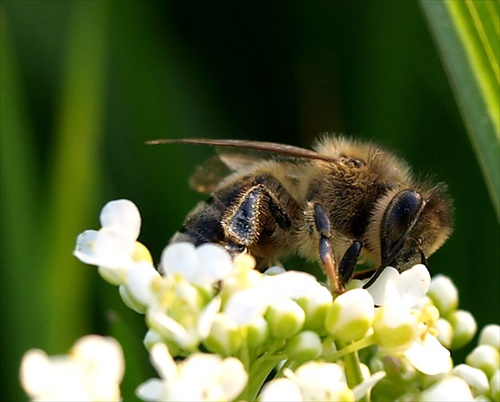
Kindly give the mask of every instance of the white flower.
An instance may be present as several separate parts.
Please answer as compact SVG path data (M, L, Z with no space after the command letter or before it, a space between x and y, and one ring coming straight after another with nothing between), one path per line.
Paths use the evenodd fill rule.
M260 402L289 400L292 401L354 401L354 394L349 388L346 382L343 370L340 366L334 363L330 363L308 362L301 366L294 372L288 369L284 371L286 378L283 378L271 381L264 387L259 397Z
M477 329L477 324L474 318L470 312L462 310L456 310L447 316L447 319L451 325L453 329L453 336L451 345L451 349L457 349L462 347L469 343L472 339L476 333Z
M328 308L325 321L325 326L330 334L334 335L338 339L347 342L359 340L365 336L371 328L374 316L374 300L368 291L364 289L353 289L338 296Z
M494 372L500 368L500 355L499 350L491 346L486 344L482 344L474 348L471 353L466 356L466 363L471 366L479 369L485 372L488 377L492 376Z
M263 387L262 391L259 396L259 402L290 401L303 401L304 399L301 391L299 387L296 383L291 380L287 378L279 378L269 382Z
M498 350L500 350L500 326L495 324L489 324L484 327L481 331L479 337L478 344L481 345L486 344L484 345L489 345L493 347Z
M241 325L248 324L258 317L263 315L269 306L276 303L280 300L287 299L297 299L310 297L314 297L315 293L323 291L323 286L319 284L314 276L303 272L293 271L288 271L284 273L270 276L262 275L261 280L255 282L255 284L232 294L229 298L223 309L230 319Z
M290 358L297 362L304 362L315 359L321 356L322 352L322 346L321 339L317 333L313 331L307 330L299 333L289 340L286 345L285 352Z
M152 362L159 374L161 379L151 379L139 386L136 392L139 397L147 401L194 401L233 400L243 391L248 377L241 362L233 357L222 359L216 355L197 353L191 355L183 361L177 364L170 355L167 347L163 344L155 344L151 351Z
M119 385L123 377L124 369L124 360L121 348L117 341L111 338L106 338L94 335L90 335L82 338L74 345L69 355L48 357L46 353L36 349L28 351L24 356L21 365L21 382L25 390L32 400L63 401L99 401L103 400L110 401L121 401Z
M424 304L421 310L412 309L425 294L428 290L430 285L430 276L426 267L420 263L400 274L393 268L387 267L373 286L368 289L372 295L376 304L383 306L377 311L374 322L374 327L377 343L387 352L393 354L399 354L403 353L413 366L425 374L432 375L448 372L452 366L449 351L441 345L432 332L434 324L439 318L439 311L433 306Z
M452 312L457 309L458 303L458 291L451 279L446 276L442 275L437 275L432 279L428 295L433 301L437 308L438 308L442 317Z
M452 362L449 350L442 346L438 339L434 336L428 333L422 337L419 337L404 354L415 368L421 372L430 375L434 375L449 372L452 366Z
M403 307L408 309L416 305L419 300L426 294L429 289L431 281L428 270L423 264L418 264L400 274L397 270L391 267L386 267L374 284L367 289L372 296L376 305L383 306L389 302L386 300L387 296L386 286L387 282L392 282L399 295L399 302Z
M376 312L373 325L374 335L379 346L385 351L391 354L399 354L407 350L418 337L417 318L405 304L397 290L395 280L388 280L385 284L385 292L382 300L383 304Z
M171 275L179 274L186 280L192 284L202 287L210 287L215 283L225 278L233 270L233 263L229 254L221 247L217 245L208 243L202 245L197 248L190 243L183 242L172 244L166 247L162 254L159 271L166 276Z
M181 275L177 274L172 276L163 277L155 283L154 300L150 303L147 314L148 325L166 339L175 343L179 348L187 350L194 350L202 340L208 336L212 323L220 309L221 299L217 296L207 301L200 289L189 283Z
M134 263L142 260L151 262L151 256L145 247L136 241L139 234L141 221L138 209L130 200L116 200L106 204L102 210L100 216L102 227L99 231L87 230L78 236L74 255L86 264L100 266L99 273L110 283L118 285L125 283L127 272Z
M485 395L489 390L490 385L487 377L485 373L479 369L471 367L465 364L460 364L452 370L452 375L459 377L466 381L469 386L471 390L476 396Z
M419 400L422 401L434 401L438 402L449 401L473 401L474 398L467 383L461 378L453 376L448 376L430 387L421 393Z
M120 286L119 291L122 298L126 305L139 313L145 313L147 308L154 300L154 294L152 289L152 285L155 280L160 278L160 274L156 270L150 262L142 261L132 265L127 273L125 283Z
M302 328L305 321L305 313L297 303L290 299L284 298L278 300L269 306L269 308L265 316L265 318L268 323L271 335L276 338L283 338L287 339L290 338L299 332Z

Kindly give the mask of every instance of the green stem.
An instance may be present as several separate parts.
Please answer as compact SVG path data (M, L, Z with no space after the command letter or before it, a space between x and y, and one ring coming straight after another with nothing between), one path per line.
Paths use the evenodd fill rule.
M345 357L350 354L355 353L360 350L375 344L377 344L372 336L369 336L358 341L350 343L351 344L343 343L339 342L341 349L336 352L328 357L328 360L333 362Z
M265 381L269 374L278 363L282 360L288 357L285 355L268 355L266 354L255 361L252 365L249 372L249 381L246 392L248 401L252 401L255 400Z
M283 377L283 374L284 370L292 366L292 361L288 359L282 364L275 377L273 378L279 378Z
M342 357L344 358L344 362L346 377L349 388L353 389L357 385L363 382L363 378L358 353L357 351L374 343L370 336L369 337L349 344L339 341L338 345L340 349L334 356L338 358ZM368 394L359 400L362 401L369 401Z

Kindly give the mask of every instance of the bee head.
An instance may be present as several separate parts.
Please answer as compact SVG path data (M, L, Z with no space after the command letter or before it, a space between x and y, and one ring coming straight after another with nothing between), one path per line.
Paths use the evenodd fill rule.
M377 247L380 260L380 267L393 266L401 272L418 263L426 263L426 258L433 254L447 239L452 231L452 207L450 199L446 195L444 186L440 185L429 189L407 189L396 191L391 190L382 197L377 203L370 227L371 248Z

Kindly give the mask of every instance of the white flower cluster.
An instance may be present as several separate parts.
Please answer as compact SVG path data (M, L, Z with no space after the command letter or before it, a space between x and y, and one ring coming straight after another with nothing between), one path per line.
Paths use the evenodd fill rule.
M425 266L419 264L401 274L393 268L386 268L374 285L365 291L360 281L352 281L349 290L336 298L312 276L306 273L273 268L262 274L254 269L254 258L244 253L234 260L219 246L208 244L196 248L187 242L170 245L164 251L157 271L147 248L137 241L141 219L135 204L125 199L107 203L101 214L102 228L98 231L87 231L78 236L75 254L82 262L98 266L102 278L119 287L121 297L130 308L145 315L148 328L144 341L159 376L137 387L137 397L147 401L182 400L304 400L345 401L362 399L371 393L375 399L462 400L485 397L498 401L500 326L487 326L481 334L479 345L467 358L467 365L453 366L449 350L469 342L476 332L475 321L469 313L457 309L458 302L457 291L449 279L438 275L432 282ZM22 384L32 399L42 399L33 378L35 369L22 364ZM47 393L54 400L78 399L78 395L58 394L55 389ZM75 388L87 392L88 400L113 399L100 397L94 388ZM115 389L122 376L106 376L108 389ZM94 384L89 379L81 384Z
M25 354L21 363L21 384L32 400L41 401L117 401L121 400L119 385L124 375L124 359L122 350L118 342L114 339L95 335L90 335L82 338L76 342L68 355L48 357L45 352L37 349L30 350Z

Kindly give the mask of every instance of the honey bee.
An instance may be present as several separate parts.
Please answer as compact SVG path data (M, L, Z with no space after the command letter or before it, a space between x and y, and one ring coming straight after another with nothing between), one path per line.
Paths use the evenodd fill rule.
M278 258L295 253L307 258L319 261L334 291L342 292L346 283L352 278L358 262L371 263L374 268L367 272L371 277L364 287L370 287L386 266L393 266L401 272L420 262L427 265L427 258L442 246L452 232L452 205L444 184L419 183L414 180L408 165L394 154L374 144L338 137L324 136L317 140L312 150L277 143L236 140L197 139L155 140L147 143L188 143L215 146L219 156L210 159L197 169L191 180L191 185L199 191L212 194L207 200L199 203L187 216L182 226L170 242L186 241L198 245L209 242L222 245L233 257L242 252L248 252L255 258L259 269L267 267Z

